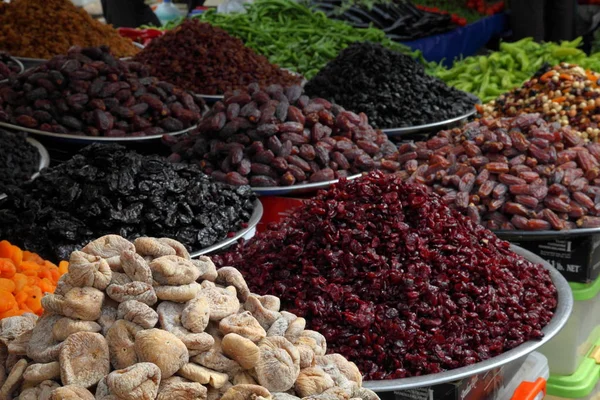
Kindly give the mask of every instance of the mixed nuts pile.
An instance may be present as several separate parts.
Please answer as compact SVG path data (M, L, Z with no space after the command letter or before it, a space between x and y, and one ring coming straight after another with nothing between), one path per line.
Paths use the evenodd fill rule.
M600 129L599 125L600 119L600 89L599 84L600 74L572 64L563 63L557 66L543 68L521 86L480 107L483 117L510 117L527 113L539 113L544 120L551 122L558 122L564 126L568 125L584 138L593 141L599 141Z
M196 129L186 136L165 138L172 150L171 161L199 164L203 171L217 180L236 185L249 184L254 187L288 186L310 182L327 181L379 168L394 172L400 165L392 160L397 148L383 133L370 127L366 114L356 114L320 98L311 98L303 94L300 86L292 86L285 89L278 85L271 85L262 91L257 83L247 87L247 92L234 92L222 102L217 102Z
M157 135L179 131L190 127L199 121L205 104L203 100L178 87L150 76L146 67L139 63L121 61L114 58L106 47L92 48L74 48L70 49L67 55L58 56L36 68L29 70L10 83L0 87L0 121L49 132L64 134L113 137Z
M61 277L56 292L41 299L46 312L38 319L33 313L0 321L0 399L41 399L119 399L128 400L151 399L163 400L182 399L222 400L377 399L375 393L361 387L362 377L356 366L338 354L326 355L327 343L320 333L305 329L306 320L281 309L279 298L272 296L261 296L251 293L240 273L232 267L216 269L209 257L191 260L184 246L170 239L138 238L132 243L119 236L109 235L98 239L71 254L69 272Z

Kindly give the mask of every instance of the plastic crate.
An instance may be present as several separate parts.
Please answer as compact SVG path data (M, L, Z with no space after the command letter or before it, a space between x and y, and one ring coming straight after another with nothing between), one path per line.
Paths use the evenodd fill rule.
M594 346L587 354L576 371L570 375L551 375L547 383L547 395L546 399L550 400L573 399L600 400L600 385L597 384L600 379L600 338L594 344Z
M574 298L574 304L573 311L567 323L557 336L542 346L539 351L547 357L551 375L570 375L574 373L587 353L600 337L600 277L590 284L570 283Z
M539 400L543 399L546 392L546 383L550 375L549 371L547 358L542 354L538 352L533 352L527 356L524 362L520 367L518 371L509 381L505 382L499 390L495 398L497 400Z

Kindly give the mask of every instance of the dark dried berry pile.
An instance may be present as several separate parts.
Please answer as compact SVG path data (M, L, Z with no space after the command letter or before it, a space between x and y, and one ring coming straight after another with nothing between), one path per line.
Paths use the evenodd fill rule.
M164 80L201 94L214 95L223 94L231 90L241 89L252 83L257 82L262 86L273 84L287 85L299 84L302 79L270 63L266 57L259 55L222 29L196 20L188 20L176 28L155 39L141 52L134 59L149 66L152 74Z
M138 63L117 60L104 48L72 48L66 56L58 56L38 67L30 70L0 88L0 120L26 127L63 134L116 137L158 135L182 130L196 124L200 120L204 101L179 88L150 76L147 69Z
M560 123L547 124L538 114L527 114L515 118L493 119L484 119L468 124L464 128L441 132L426 142L411 143L400 146L397 160L403 169L399 176L411 182L424 183L441 196L444 202L466 214L477 223L482 223L491 230L556 230L600 227L600 143L586 144L582 138L568 126L562 128Z
M30 180L33 175L38 172L40 164L40 154L37 148L28 142L24 134L10 132L0 129L0 195L3 194L8 186L18 186Z
M218 265L229 265L240 269L252 291L279 296L283 308L307 319L307 327L325 335L330 353L340 353L356 363L366 379L373 380L400 378L439 372L475 363L498 355L528 340L543 337L542 329L552 319L557 303L556 291L547 270L522 258L509 250L509 244L445 205L437 195L428 194L424 186L407 184L392 175L387 176L378 171L358 180L343 181L304 204L282 223L270 228L235 250L213 258Z
M477 100L471 95L448 86L442 81L426 74L423 67L410 57L385 48L378 44L365 42L351 44L305 85L307 95L322 97L353 111L365 113L374 127L382 129L416 126L445 120L465 114L472 109Z
M9 55L3 52L0 52L0 81L4 80L8 78L21 72L20 66L16 63L14 61Z
M0 203L0 237L51 260L68 259L70 253L95 238L107 234L117 234L130 239L138 236L167 237L181 241L190 251L205 248L225 238L232 232L238 231L247 223L253 211L255 198L249 186L235 187L215 182L192 165L173 164L158 156L143 156L118 145L94 144L83 149L69 161L44 171L36 180L23 186L21 190L11 190L7 199Z
M233 184L249 184L254 187L289 186L296 184L325 181L379 168L395 172L400 164L389 159L396 156L397 147L380 131L373 130L365 114L358 115L320 98L309 99L297 85L284 89L278 85L272 85L262 91L256 83L248 87L248 93L236 92L222 102L217 102L196 130L186 136L165 138L173 151L170 160L197 163L208 174L218 180Z

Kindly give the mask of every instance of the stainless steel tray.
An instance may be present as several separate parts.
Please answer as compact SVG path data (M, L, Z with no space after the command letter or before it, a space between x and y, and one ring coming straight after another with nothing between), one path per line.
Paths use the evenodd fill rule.
M421 133L425 133L450 127L476 114L477 110L474 108L466 114L443 121L436 122L417 126L397 128L381 129L384 133L391 137L400 136L410 134Z
M39 142L33 138L27 137L26 140L32 145L37 148L37 149L40 154L40 159L38 172L34 173L31 178L31 180L36 179L39 175L41 170L50 166L50 157L48 152L46 148ZM0 200L4 199L7 195L3 193L0 193Z
M334 180L289 186L269 187L252 187L252 190L259 196L274 196L297 195L314 192L321 189L326 189L340 180L335 178ZM361 177L363 174L357 174L347 177L348 180L352 180Z
M534 240L538 239L561 240L566 240L570 238L582 236L587 236L600 233L600 228L580 228L582 229L558 230L530 231L514 230L499 230L493 231L497 236L504 240L510 241L512 240L527 239Z
M165 135L174 136L180 135L196 128L197 125L187 128L181 131L162 134L139 137L99 137L78 135L54 133L23 127L16 125L0 122L0 126L8 129L27 132L32 134L46 137L50 137L67 141L79 143L106 142L139 142L143 141L156 140L161 138Z
M263 208L261 203L259 200L255 200L254 209L252 214L248 222L248 226L245 228L239 231L233 236L215 244L204 249L197 251L191 253L190 256L193 258L206 254L207 254L229 247L242 238L246 238L255 231L257 225L260 221L262 217L263 213Z
M552 280L556 287L558 296L558 306L550 323L543 329L544 337L537 341L529 341L496 357L468 366L439 373L401 379L363 382L363 386L377 392L385 392L426 387L460 380L504 365L522 358L534 351L555 336L564 326L572 311L573 305L573 295L568 283L564 277L546 261L534 254L517 246L511 245L511 250L532 262L541 264L550 272Z
M19 75L25 71L25 67L24 67L23 63L16 58L11 56L9 56L10 60L19 66L20 70L17 74L18 75ZM8 79L3 79L5 80L0 80L0 83L3 83L8 81Z

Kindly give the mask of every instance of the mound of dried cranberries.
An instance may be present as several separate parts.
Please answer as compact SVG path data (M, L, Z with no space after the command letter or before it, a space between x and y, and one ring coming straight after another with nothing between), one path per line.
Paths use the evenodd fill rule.
M217 264L234 266L243 273L251 289L261 294L272 294L281 297L282 307L307 319L308 327L325 334L330 352L339 352L357 364L367 380L375 380L407 377L439 372L475 363L500 354L528 340L543 337L542 329L551 319L557 304L556 290L547 271L510 251L508 243L499 239L489 231L447 207L437 195L428 193L424 186L403 183L400 179L374 172L362 179L342 182L298 208L291 217L230 252L214 258Z

